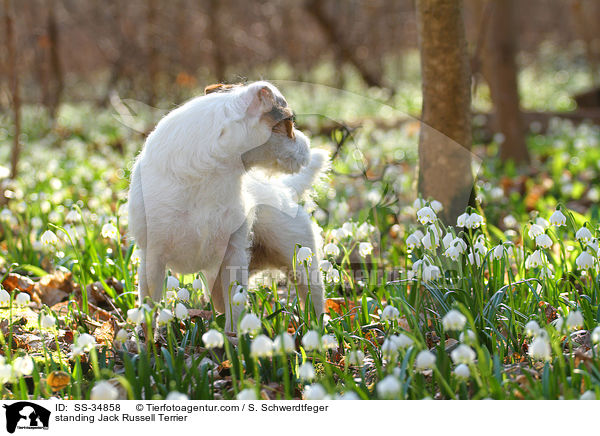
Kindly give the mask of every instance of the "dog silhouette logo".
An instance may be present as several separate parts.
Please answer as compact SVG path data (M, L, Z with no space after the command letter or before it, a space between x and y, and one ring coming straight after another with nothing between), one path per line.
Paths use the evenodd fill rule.
M51 412L42 406L30 402L22 401L8 405L4 405L6 417L6 426L8 433L14 433L17 428L22 429L48 429L50 416Z

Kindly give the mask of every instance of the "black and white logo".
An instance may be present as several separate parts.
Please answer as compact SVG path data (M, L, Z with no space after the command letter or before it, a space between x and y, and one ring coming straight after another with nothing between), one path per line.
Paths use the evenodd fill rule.
M4 405L6 417L6 428L9 433L14 433L16 429L48 429L50 416L51 412L45 408L34 403L24 401L20 401L8 405Z

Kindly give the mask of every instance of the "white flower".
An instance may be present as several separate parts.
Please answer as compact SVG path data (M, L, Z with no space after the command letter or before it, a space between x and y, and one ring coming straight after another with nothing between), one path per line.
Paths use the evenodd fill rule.
M159 313L158 318L158 322L160 325L169 323L173 318L173 315L171 311L167 309L162 309Z
M83 352L87 352L94 348L97 344L95 339L92 335L86 333L80 334L72 347L73 355L77 356L83 353Z
M184 401L189 400L189 398L186 394L176 391L172 391L166 396L165 400L174 401Z
M310 381L314 379L315 375L315 372L313 367L311 363L309 362L305 362L299 367L298 372L298 377L302 380L306 381Z
M417 213L417 218L420 223L424 225L427 224L434 223L437 218L436 214L435 213L431 208L426 206L426 207L421 208Z
M408 336L404 334L399 334L401 335L391 335L390 340L399 348L404 349L409 347L413 344L413 340Z
M119 232L117 228L113 223L109 222L109 223L103 225L101 232L102 237L105 238L115 239L119 236Z
M451 358L455 364L468 364L473 363L476 357L475 351L468 346L463 344L459 344L451 353Z
M31 299L29 294L25 292L21 292L17 295L15 300L17 305L24 306L29 304Z
M442 242L444 249L448 249L451 245L453 240L454 240L454 236L450 233L447 233L442 240Z
M236 292L233 296L231 300L233 306L245 306L247 302L247 297L245 293L243 292Z
M274 341L274 351L281 353L292 353L295 349L295 344L293 339L291 335L287 332L283 332L277 336Z
M453 372L455 376L459 379L463 380L467 380L470 376L470 370L467 364L461 363L455 368Z
M359 401L360 397L353 391L347 391L349 392L345 392L340 395L336 396L337 401L338 400L342 400Z
M349 236L355 233L356 224L352 222L345 222L342 226L342 230L343 230L346 236Z
M65 217L65 221L69 223L76 223L80 221L81 221L81 217L77 210L73 209L68 212L68 213Z
M468 219L469 218L469 214L465 212L466 213L461 214L457 219L457 227L465 227Z
M117 333L114 340L119 343L123 343L129 339L129 335L126 329L122 328L124 329L120 329Z
M330 234L332 238L336 241L340 241L350 235L346 233L344 229L340 228L338 228L336 229L331 230Z
M185 288L180 288L177 292L177 298L181 301L189 301L190 297L190 295L189 291Z
M529 238L533 240L538 236L544 233L544 230L540 225L536 224L532 224L529 230L528 231Z
M118 391L110 382L106 381L98 381L94 386L91 391L90 396L90 400L107 400L112 401L118 399Z
M400 317L400 313L398 309L390 305L387 305L383 310L381 316L381 321L389 321L398 320Z
M462 238L458 237L453 240L452 244L459 250L460 254L464 253L467 249L467 245L465 241Z
M242 334L246 333L251 334L260 331L262 326L261 321L255 314L251 313L247 313L242 319L240 323L240 327L239 329Z
M45 314L43 314L40 320L40 324L41 328L46 328L44 329L52 328L56 324L56 320L53 316Z
M535 242L538 247L546 248L547 249L551 247L553 243L552 239L546 234L544 232L543 234L539 235L535 238Z
M422 350L417 356L415 361L415 365L417 370L422 371L433 368L435 364L436 360L436 355L431 352L426 350Z
M443 206L441 202L437 200L434 200L430 202L431 206L431 207L436 214L442 210L443 210Z
M459 336L459 340L467 344L472 344L476 343L476 338L477 340L476 334L471 330L466 330L465 332L461 332Z
M567 329L572 329L570 330L580 327L582 327L584 323L584 319L582 314L580 311L574 310L576 311L571 311L568 316L566 322Z
M8 305L10 301L10 295L0 284L0 305Z
M338 343L334 335L325 335L321 337L322 349L327 350L334 349L338 347Z
M422 232L418 231L416 231L408 236L406 240L407 248L409 249L413 249L420 246L421 244L421 240L423 236Z
M580 397L580 400L596 400L596 396L595 392L591 390L587 390L587 391L583 393Z
M0 359L0 383L5 383L10 381L14 379L15 375L13 372L12 366L9 364L4 364L4 358Z
M551 267L543 266L540 271L540 275L539 273L540 278L547 278L552 279L554 278L554 274L550 268Z
M593 268L595 264L595 258L586 251L583 251L576 259L576 264L580 269L585 270Z
M270 357L273 353L273 341L264 334L259 335L252 341L250 349L251 355L256 358L257 357Z
M566 217L561 211L557 209L551 216L549 220L549 223L554 226L560 227L561 226L566 226Z
M58 238L56 234L50 230L46 230L41 236L40 241L41 242L43 246L54 245L58 242Z
M356 231L356 235L357 239L365 239L369 237L371 233L375 230L374 226L366 222L364 222L358 227Z
M244 389L237 394L236 398L237 400L252 401L257 400L256 392L255 389Z
M445 250L444 255L454 261L458 260L461 254L461 253L458 247L453 245L449 247L449 248Z
M420 209L426 206L426 204L427 204L425 200L421 198L418 198L414 200L413 205L412 205L414 209Z
M439 237L437 233L437 232L433 229L434 231L428 231L421 240L421 242L426 249L432 249L439 246Z
M324 255L336 257L340 255L340 250L337 244L333 243L327 243L323 248Z
M378 397L385 398L392 398L397 396L401 389L401 385L397 378L393 375L389 375L377 383L376 388Z
M535 250L526 260L525 265L526 269L529 269L538 267L542 265L543 263L541 250Z
M504 255L505 250L503 244L499 244L493 249L492 253L492 257L497 260L502 258Z
M139 265L141 261L141 253L139 249L137 248L135 248L132 253L130 259L131 264L134 265Z
M551 356L551 347L549 342L547 338L543 336L535 337L529 346L529 354L531 358L538 360L550 360Z
M305 387L304 394L304 398L307 400L322 400L326 398L327 394L325 390L322 385L317 383Z
M34 363L32 358L28 355L24 356L18 357L13 360L12 364L12 368L14 372L17 377L31 375L34 369Z
M581 241L582 243L586 243L592 239L592 234L588 228L586 227L582 227L577 231L575 236L577 240Z
M434 265L429 265L424 267L422 276L422 280L425 284L433 280L438 279L441 275L439 267L438 267Z
M321 270L327 273L328 272L333 268L333 264L330 261L326 260L322 260L319 265Z
M452 309L443 317L442 321L444 329L452 331L453 330L458 331L463 329L466 323L467 319L462 313L457 310Z
M223 347L224 343L224 337L222 333L214 329L211 329L202 335L202 340L205 346L210 349Z
M127 312L127 321L134 324L138 324L144 321L144 313L142 309L140 308L132 308L134 309L129 309Z
M166 288L168 290L178 290L180 286L180 282L179 281L176 277L170 275L167 277Z
M311 249L308 247L300 247L297 252L296 257L298 263L302 265L303 265L305 261L309 266L311 263L313 254Z
M373 250L373 245L369 242L362 242L359 244L359 248L358 250L359 254L361 257L365 257L371 254Z
M471 229L475 229L481 226L484 222L484 220L482 216L476 213L471 213L465 223L467 228Z
M327 272L325 278L327 282L332 283L339 283L340 281L340 274L338 270L333 268Z
M175 317L181 320L186 320L189 316L188 309L181 303L177 303L176 307L175 308Z
M204 283L201 278L197 278L193 280L192 284L192 288L197 291L203 291L204 287Z
M600 326L597 326L592 332L591 337L591 341L595 344L596 344L600 343Z
M549 222L545 219L542 217L537 217L536 220L536 224L543 228L545 231L549 226Z
M359 350L353 350L355 351L351 351L348 354L347 360L348 364L356 366L363 366L364 362L365 356L363 352Z
M525 326L525 331L528 336L533 336L537 335L540 330L540 326L539 325L535 320L530 320Z
M481 266L482 262L482 255L477 251L473 252L472 250L468 255L467 258L470 264L472 265Z
M313 330L309 330L303 337L301 342L306 351L318 350L320 348L321 344L320 336L318 332Z
M381 347L381 351L383 356L387 359L392 359L397 355L399 346L390 338L386 338L388 339L385 339Z

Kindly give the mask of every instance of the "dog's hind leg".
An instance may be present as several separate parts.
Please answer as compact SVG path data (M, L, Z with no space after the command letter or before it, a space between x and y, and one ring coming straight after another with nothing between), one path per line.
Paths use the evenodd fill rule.
M255 245L261 249L255 255L267 257L263 259L254 259L255 253L252 253L252 265L268 265L274 268L280 269L287 273L293 269L293 262L297 244L298 245L310 248L314 255L308 268L308 277L304 265L296 265L298 297L304 306L309 297L315 310L316 315L320 316L324 310L324 290L322 276L319 269L320 236L316 232L308 214L301 207L295 217L291 216L275 208L263 205L258 208L256 221L253 226ZM291 282L288 286L294 286Z
M153 301L158 302L162 296L165 274L166 264L159 253L142 251L140 266L138 271L139 283L139 291L140 303L142 303L146 297L150 297Z
M237 322L240 314L243 308L238 306L234 307L231 303L231 298L236 287L236 283L247 288L248 284L249 246L248 227L245 222L241 228L231 235L216 283L220 281L222 294L221 292L222 301L213 294L213 301L217 310L221 304L224 309L226 318L225 329L226 332L235 332L237 329Z

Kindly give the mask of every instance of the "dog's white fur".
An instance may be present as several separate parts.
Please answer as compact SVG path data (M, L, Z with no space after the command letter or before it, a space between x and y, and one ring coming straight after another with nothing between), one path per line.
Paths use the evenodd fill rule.
M323 287L319 267L320 237L309 216L297 203L296 197L308 189L328 164L328 155L322 150L310 150L308 138L294 128L294 139L273 131L274 122L268 115L273 107L273 101L288 106L279 91L268 82L256 82L249 85L196 98L167 114L148 137L133 169L129 197L129 228L141 251L139 274L140 300L149 296L155 301L161 299L166 267L183 274L203 271L212 287L212 297L215 309L226 314L226 330L235 331L240 309L229 304L234 280L247 287L247 269L291 268L296 244L310 247L315 255L310 267L310 294L317 316L323 312ZM309 279L303 275L303 268L297 268L300 273L298 291L303 304L309 293ZM274 177L263 170L291 173L301 170L297 174Z

